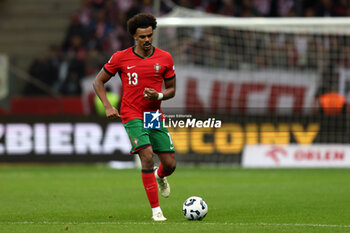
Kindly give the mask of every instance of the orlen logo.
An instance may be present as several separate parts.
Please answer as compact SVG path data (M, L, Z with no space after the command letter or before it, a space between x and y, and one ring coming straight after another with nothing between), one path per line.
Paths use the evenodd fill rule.
M287 154L287 152L284 148L278 147L274 147L272 148L266 152L265 156L269 157L274 161L276 165L279 165L280 163L280 159L278 158L282 157L280 156L287 157L288 152Z

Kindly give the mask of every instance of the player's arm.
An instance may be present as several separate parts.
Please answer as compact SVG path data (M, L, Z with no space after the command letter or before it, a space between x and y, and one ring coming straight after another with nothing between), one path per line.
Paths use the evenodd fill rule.
M176 79L175 77L170 80L165 80L165 89L163 92L159 93L155 90L152 88L145 88L144 92L144 96L146 99L153 100L165 100L170 99L174 97L176 92Z
M116 109L112 106L107 98L106 94L106 90L104 84L108 81L109 81L112 76L108 75L102 68L100 72L99 72L94 80L93 85L93 87L97 96L99 97L105 108L107 118L111 119L115 119L118 117L120 117L118 110Z

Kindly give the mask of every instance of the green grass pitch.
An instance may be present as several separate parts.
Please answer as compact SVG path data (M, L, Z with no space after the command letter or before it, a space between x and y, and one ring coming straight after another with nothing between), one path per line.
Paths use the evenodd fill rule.
M157 223L151 222L151 211L141 182L140 171L135 169L127 170L113 170L104 165L42 165L24 166L0 165L0 233L17 233L94 232L98 233L121 232L125 233L132 232L236 232L243 233L260 232L293 233L350 232L350 169L252 169L208 167L179 167L169 180L172 190L171 196L167 199L160 197L160 203L168 222ZM209 211L204 221L188 221L182 215L182 205L186 198L194 195L201 196L208 203Z

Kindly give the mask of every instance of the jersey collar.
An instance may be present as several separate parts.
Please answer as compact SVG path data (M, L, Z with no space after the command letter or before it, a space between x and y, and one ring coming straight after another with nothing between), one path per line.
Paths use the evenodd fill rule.
M135 52L135 47L137 46L133 46L132 50L135 55L143 59L149 58L150 57L154 54L155 50L155 48L156 47L152 46L152 51L150 55L145 57L142 56Z

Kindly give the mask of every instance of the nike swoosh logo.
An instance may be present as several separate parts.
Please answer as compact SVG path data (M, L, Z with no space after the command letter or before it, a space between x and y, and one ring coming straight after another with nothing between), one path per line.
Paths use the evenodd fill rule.
M137 66L127 66L127 69L131 69Z
M148 191L155 188L155 186L149 186L151 187L146 187L147 192Z
M174 147L170 147L171 150L175 148Z

